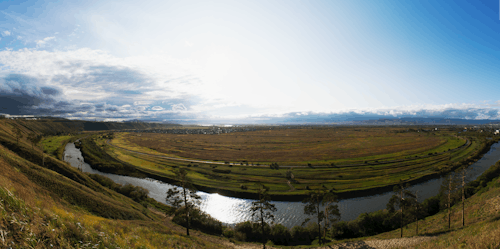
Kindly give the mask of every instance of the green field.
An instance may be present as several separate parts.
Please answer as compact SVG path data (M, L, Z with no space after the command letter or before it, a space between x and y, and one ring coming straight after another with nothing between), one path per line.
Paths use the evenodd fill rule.
M46 138L45 138L40 142L43 146L45 154L46 153L52 155L59 159L62 159L62 155L64 151L64 148L67 143L72 140L73 136L51 136Z
M194 183L199 186L239 193L251 193L255 191L258 183L262 183L270 187L272 195L288 196L303 195L313 189L326 189L339 194L377 189L394 185L401 181L414 182L423 177L440 174L449 171L462 165L471 163L477 155L486 145L486 139L472 136L467 139L460 137L456 137L454 131L442 130L442 131L415 135L430 138L426 141L438 141L433 147L425 146L397 151L392 150L385 154L378 154L365 156L366 153L359 153L362 157L344 157L333 159L329 158L322 165L318 160L304 161L292 161L296 165L281 166L277 169L271 169L268 162L258 159L260 166L255 163L239 162L224 163L224 158L210 163L204 163L175 160L161 157L173 155L161 153L159 150L140 146L127 140L132 135L128 133L116 133L109 146L106 142L108 138L94 137L93 141L100 150L104 149L106 153L116 160L148 173L172 179L174 169L181 167L186 168ZM253 136L252 132L240 132L237 136ZM351 129L352 134L345 137L356 137L356 129ZM193 136L188 139L193 141L203 135ZM312 161L316 162L310 166L305 166ZM398 143L397 139L392 138L393 143ZM292 179L286 177L292 173ZM200 158L190 158L194 161ZM347 127L343 132L348 133ZM366 134L365 130L361 131Z

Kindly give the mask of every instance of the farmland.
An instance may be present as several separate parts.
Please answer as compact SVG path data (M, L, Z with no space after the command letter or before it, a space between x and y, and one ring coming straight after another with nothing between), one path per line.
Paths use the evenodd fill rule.
M132 166L144 172L166 178L173 178L173 170L180 167L186 168L195 184L203 189L238 196L244 196L255 191L256 183L263 183L271 188L270 194L286 199L306 194L310 189L327 189L344 196L359 192L387 189L401 181L413 182L449 171L462 165L470 163L486 145L486 139L474 137L465 138L456 136L456 132L448 130L421 132L404 128L353 128L338 128L306 129L277 129L269 131L255 131L216 135L180 134L116 133L110 144L106 143L108 139L95 137L93 143L117 160ZM209 161L209 163L192 162L200 159ZM278 163L278 167L270 167L270 163ZM182 162L171 158L188 159Z
M178 134L160 134L144 133L139 135L129 134L118 137L115 144L132 145L148 148L167 155L185 158L192 158L215 161L242 162L253 164L268 164L274 162L284 165L306 165L310 163L314 165L328 165L332 163L339 163L368 160L381 160L425 152L441 146L445 149L459 147L464 141L450 140L447 134L432 135L428 134L423 135L417 132L396 132L401 130L379 128L361 129L340 128L308 129L278 129L274 130L234 133L208 136L204 135Z

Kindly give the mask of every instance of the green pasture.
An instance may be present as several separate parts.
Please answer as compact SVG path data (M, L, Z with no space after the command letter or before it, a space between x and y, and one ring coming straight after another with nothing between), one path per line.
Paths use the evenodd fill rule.
M41 142L42 146L43 144L44 152L46 153L54 156L59 159L61 159L62 158L62 154L64 150L65 145L69 142L70 142L73 137L74 136L51 136L44 138Z

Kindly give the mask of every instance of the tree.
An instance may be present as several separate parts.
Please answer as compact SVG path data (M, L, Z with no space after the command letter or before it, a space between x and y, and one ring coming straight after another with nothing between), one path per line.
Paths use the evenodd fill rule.
M466 184L467 169L468 168L464 167L461 172L461 181L462 199L462 225L464 228L465 222L465 209L464 204L465 206L465 190Z
M177 183L181 188L180 190L176 187L167 191L166 201L176 208L180 208L182 204L184 208L186 227L186 233L189 237L190 222L190 218L192 211L196 206L200 204L201 197L196 194L196 190L190 180L187 176L187 171L182 168L174 172L177 179L178 179Z
M14 130L16 137L17 144L18 146L19 139L23 138L22 130L17 126L15 128L15 132Z
M321 231L321 223L325 218L325 212L321 210L322 204L329 202L333 203L332 199L336 199L333 197L328 197L328 201L325 197L327 193L324 189L324 191L317 190L315 191L310 191L307 198L302 201L305 203L304 210L304 214L314 216L316 216L318 228L319 243L322 244ZM334 216L335 210L338 211L338 205L330 205L330 216L331 214L335 220ZM308 218L302 223L304 224L311 220ZM339 215L340 217L340 212Z
M457 198L456 193L456 192L458 185L459 185L455 176L453 173L450 173L444 180L441 186L440 192L443 199L440 201L444 202L444 206L447 210L448 208L448 229L451 229L451 207L456 199Z
M265 249L265 245L267 241L266 238L264 229L266 220L269 221L274 221L274 217L273 213L277 211L275 205L270 203L270 198L267 192L270 189L262 184L259 187L258 192L259 196L259 200L253 201L251 207L252 217L258 216L257 218L262 230L262 236L263 248Z
M419 191L417 190L415 193L415 201L413 207L416 224L416 233L417 237L419 233L418 230L418 221L420 216L422 212L421 204L418 201L418 195Z
M337 196L330 192L323 196L322 204L325 208L325 215L324 236L326 239L326 230L335 223L340 220L341 215L338 206L338 204L333 204L338 202Z
M396 211L396 207L400 208L399 209L400 221L401 237L403 237L404 212L407 208L411 207L414 202L415 195L410 191L408 190L409 186L409 184L406 185L406 188L404 187L402 181L398 187L398 185L394 186L393 191L395 193L390 199L387 205L387 210L391 213L395 213Z

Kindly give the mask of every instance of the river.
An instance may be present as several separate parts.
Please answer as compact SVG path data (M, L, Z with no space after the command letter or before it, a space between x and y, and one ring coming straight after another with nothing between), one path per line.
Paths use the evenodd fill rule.
M223 195L202 192L198 192L202 199L200 209L215 218L226 224L233 224L252 219L250 212L250 207L253 200L222 196ZM162 203L166 203L165 199L167 190L174 187L173 185L156 180L147 178L139 178L105 173L92 169L90 165L85 163L82 155L79 149L75 147L74 143L68 143L65 148L64 159L74 167L82 168L82 171L105 176L120 184L124 184L129 183L149 190L149 196ZM338 204L341 214L341 220L353 220L363 213L384 209L386 205L393 193L387 192L381 194L370 196L346 199L340 200ZM303 209L304 205L300 202L274 201L277 210L274 214L276 219L275 222L280 223L290 228L296 225L300 225L308 216L303 214ZM469 167L468 181L474 180L493 164L500 160L500 143L496 143L491 148L481 159ZM413 191L419 190L419 199L422 200L433 196L437 194L443 179L437 178L413 186L409 189Z

